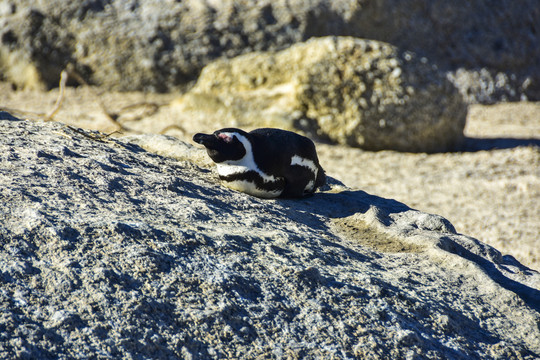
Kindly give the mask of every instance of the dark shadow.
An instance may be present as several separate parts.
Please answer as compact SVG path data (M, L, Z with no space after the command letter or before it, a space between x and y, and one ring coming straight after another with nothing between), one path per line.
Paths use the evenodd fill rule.
M5 111L0 110L0 120L18 121L22 121L22 120L17 118L9 113Z
M480 138L466 137L463 142L462 146L459 148L458 152L473 152L490 150L501 149L510 149L514 148L521 147L533 146L540 147L540 138L507 138L503 137L497 138Z
M373 206L383 209L386 215L403 212L413 209L404 204L392 199L388 199L369 194L361 190L346 190L338 193L321 192L304 199L282 199L278 201L288 209L291 209L291 213L287 213L291 218L300 222L305 222L305 216L310 214L323 216L329 218L344 218L359 213L365 213Z

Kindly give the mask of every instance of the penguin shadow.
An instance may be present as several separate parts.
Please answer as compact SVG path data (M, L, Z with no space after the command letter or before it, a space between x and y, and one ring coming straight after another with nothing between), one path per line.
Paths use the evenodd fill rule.
M354 216L359 213L365 213L374 206L386 211L381 220L386 225L390 225L390 214L411 210L408 206L395 200L382 198L362 191L349 189L336 179L327 176L327 184L314 194L300 199L279 198L274 200L281 205L280 214L294 221L308 226L312 229L319 230L326 234L330 233L337 236L320 237L321 243L344 251L351 257L361 261L369 261L370 257L379 257L379 251L358 252L338 239L347 238L352 242L372 249L385 251L390 249L400 251L404 244L397 239L385 234Z
M317 192L307 197L300 199L281 199L277 200L291 211L288 215L300 222L305 219L306 215L312 214L332 219L345 218L358 213L365 213L373 206L384 209L389 214L398 213L412 210L409 206L392 199L388 199L366 193L365 191L347 188L343 183L334 178L327 176L327 183ZM389 223L384 224L389 226Z
M390 215L415 209L393 199L388 199L369 194L361 190L354 190L343 187L342 191L336 192L336 188L344 185L337 180L329 177L327 186L308 198L294 200L290 199L284 199L278 200L288 211L287 215L296 221L327 231L335 231L327 224L350 217L354 220L353 215L359 213L365 214L372 207L376 207L382 210L383 215L379 219L385 226L389 226L391 221ZM443 250L460 256L474 263L496 283L502 287L513 292L531 308L540 311L540 291L507 277L502 270L511 273L515 271L527 275L537 272L521 264L510 255L501 256L500 260L489 260L467 249L446 235L445 239L451 242L452 246ZM332 241L332 246L349 249L338 241ZM378 230L367 232L367 236L373 236ZM356 258L362 257L366 260L366 256L358 253ZM406 250L403 252L416 252Z

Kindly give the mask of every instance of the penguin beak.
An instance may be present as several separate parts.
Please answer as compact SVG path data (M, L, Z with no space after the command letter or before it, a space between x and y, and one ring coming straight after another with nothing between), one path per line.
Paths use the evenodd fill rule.
M217 145L219 141L218 140L214 135L210 135L201 133L198 133L193 136L193 141L202 145L203 145L208 148L213 148Z

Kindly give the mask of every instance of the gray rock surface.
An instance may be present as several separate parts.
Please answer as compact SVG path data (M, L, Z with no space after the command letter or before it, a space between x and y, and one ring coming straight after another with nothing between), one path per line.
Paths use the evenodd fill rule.
M400 203L342 187L335 180L329 188L305 200L262 200L221 187L214 173L204 165L149 153L132 143L60 124L0 119L0 239L0 358L140 358L144 357L225 358L287 357L322 358L374 358L535 359L540 353L539 311L540 275L477 240L457 233L446 219L416 211ZM159 138L138 138L138 143L159 148ZM170 149L172 139L165 138L165 147Z
M515 99L526 97L532 100L540 100L540 40L539 35L540 11L535 0L514 1L504 0L494 5L492 1L398 0L372 1L341 0L335 1L325 0L199 1L144 1L102 0L77 2L66 0L35 1L27 0L5 0L0 6L0 66L2 77L22 86L57 86L60 72L70 62L88 81L115 90L141 90L164 91L178 88L197 77L199 71L208 63L220 57L233 57L246 52L277 49L318 36L343 35L386 41L404 50L425 55L442 69L454 72L462 69L456 82L472 101L491 101L502 98ZM479 75L490 82L480 88L469 83ZM505 85L500 84L500 76L507 78Z
M371 150L387 149L412 152L435 152L456 150L461 144L467 111L467 106L456 88L430 64L411 53L401 56L396 48L384 42L346 37L324 37L297 44L278 52L251 53L228 60L216 61L204 68L195 86L179 100L179 112L188 112L197 119L220 126L261 127L266 126L305 131L325 140Z

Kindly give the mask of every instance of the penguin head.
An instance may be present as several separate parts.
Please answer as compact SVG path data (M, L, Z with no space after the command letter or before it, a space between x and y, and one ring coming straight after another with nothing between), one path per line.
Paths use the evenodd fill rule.
M249 144L248 134L242 130L234 128L226 128L216 131L210 135L208 134L198 133L193 136L193 141L202 145L206 148L208 154L213 161L217 163L240 160L247 154L246 144Z

